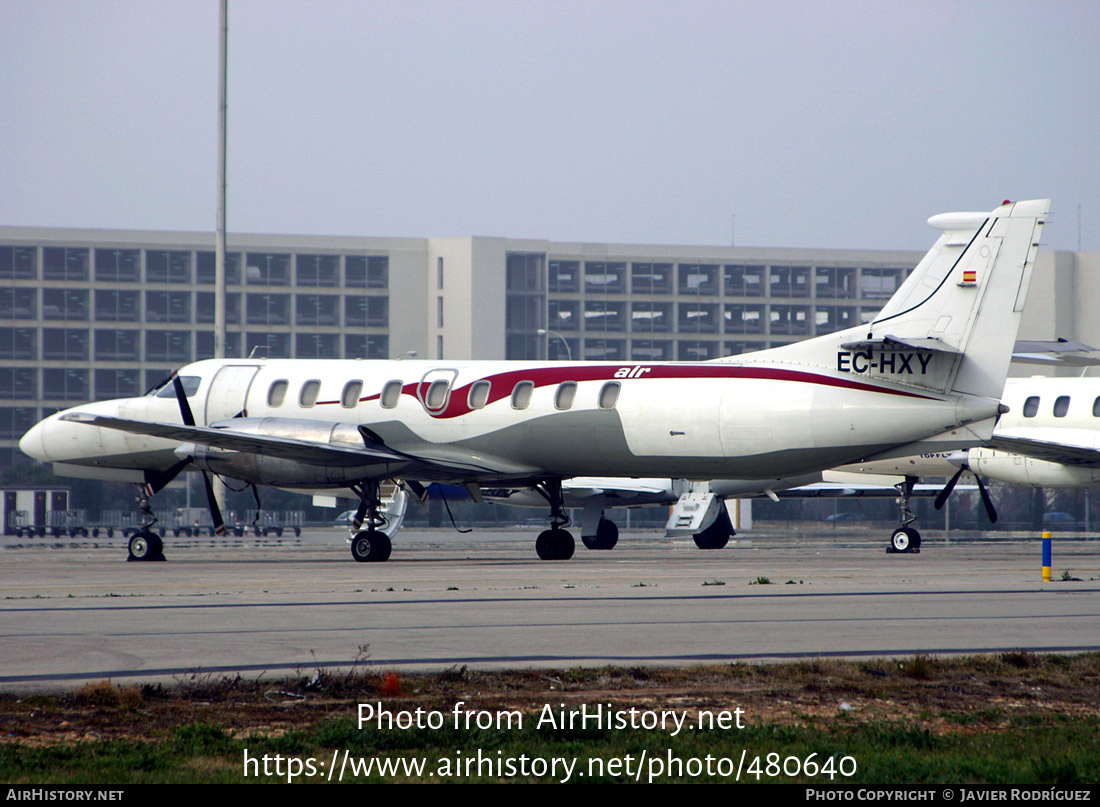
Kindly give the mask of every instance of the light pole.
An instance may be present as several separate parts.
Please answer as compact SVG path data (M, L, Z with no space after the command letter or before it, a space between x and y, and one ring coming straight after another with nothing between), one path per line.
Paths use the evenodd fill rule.
M565 347L568 361L572 361L571 350L568 341L559 333L555 331L543 328L539 328L536 332L538 335L548 337L552 335L559 339ZM546 343L546 358L549 359L549 341L547 338Z

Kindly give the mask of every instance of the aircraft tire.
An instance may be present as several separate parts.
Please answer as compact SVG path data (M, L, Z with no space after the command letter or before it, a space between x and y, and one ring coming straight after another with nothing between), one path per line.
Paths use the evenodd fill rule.
M918 552L921 544L921 538L919 533L916 529L909 527L900 527L893 532L890 542L890 550L894 553L903 553Z
M133 534L128 541L128 561L159 561L164 560L163 551L163 544L160 536L153 532L146 530L142 530Z
M389 559L392 549L392 544L389 538L384 533L374 530L365 530L356 534L351 543L351 550L353 558L358 562L383 562Z
M582 541L587 549L594 550L611 550L616 546L618 539L618 529L616 524L608 519L601 518L598 523L596 536L582 536Z
M699 549L708 550L722 549L727 545L732 533L726 525L727 519L719 517L710 527L693 535L693 539Z
M568 531L560 529L552 529L541 532L536 541L536 552L541 560L566 560L572 557L575 551L575 542L572 536Z

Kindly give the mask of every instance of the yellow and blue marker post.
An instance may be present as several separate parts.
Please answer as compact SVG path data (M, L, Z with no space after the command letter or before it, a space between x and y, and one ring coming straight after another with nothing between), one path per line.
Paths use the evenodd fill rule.
M1045 530L1042 534L1042 580L1048 582L1052 580L1052 547L1051 532Z

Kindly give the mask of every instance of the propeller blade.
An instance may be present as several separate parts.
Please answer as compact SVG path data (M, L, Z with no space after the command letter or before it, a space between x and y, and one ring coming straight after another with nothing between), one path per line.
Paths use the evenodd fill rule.
M980 495L988 516L991 523L996 523L998 519L997 513L990 495L987 489L979 476L975 475L979 490Z
M173 383L176 395L184 425L191 426L196 425L195 419L188 403L185 391L182 382L177 374L173 374Z
M959 469L951 478L940 493L937 496L934 503L935 509L939 510L942 509L947 500L957 483L963 472L968 469L964 463Z
M223 518L215 496L212 484L208 474L205 470L202 472L207 498L208 506L212 519L215 534L219 536L224 535L225 531L225 526Z
M183 469L188 464L192 461L190 457L187 457L163 471L157 472L148 470L144 472L144 487L146 495L151 496L156 494L171 482Z

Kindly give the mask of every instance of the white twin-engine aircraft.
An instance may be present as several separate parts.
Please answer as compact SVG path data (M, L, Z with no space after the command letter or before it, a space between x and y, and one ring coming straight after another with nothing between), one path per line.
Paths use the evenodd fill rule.
M155 493L185 468L210 472L251 483L359 497L351 555L358 561L384 561L392 550L380 506L379 484L389 478L479 486L534 486L550 505L551 527L539 535L535 547L541 559L568 559L575 549L563 505L562 480L580 476L772 479L802 475L858 461L966 448L990 439L1049 200L1005 203L991 212L934 215L928 222L943 233L877 317L866 325L766 351L700 363L520 362L516 361L204 360L182 367L165 385L143 397L90 403L54 415L32 428L21 440L20 449L65 474L134 479ZM160 557L161 539L147 528L130 539L131 558ZM216 524L220 521L212 493L208 495Z

